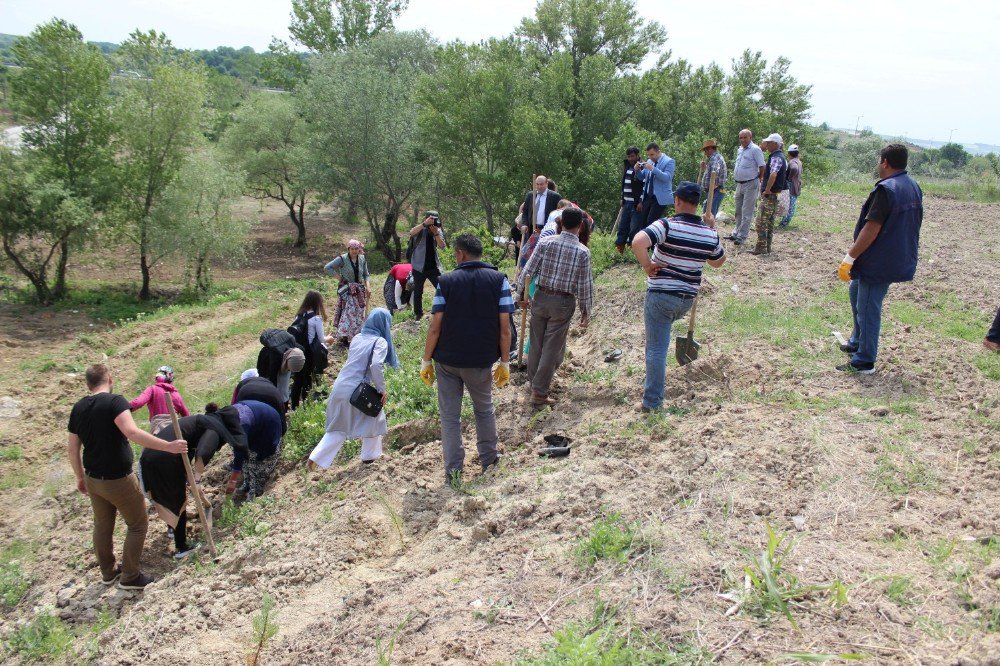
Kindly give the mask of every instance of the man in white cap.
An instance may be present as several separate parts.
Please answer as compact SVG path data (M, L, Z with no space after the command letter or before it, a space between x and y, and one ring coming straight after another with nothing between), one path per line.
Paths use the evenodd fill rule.
M787 160L781 149L783 141L781 136L774 132L762 141L761 146L762 150L768 152L769 156L764 171L764 179L761 185L761 195L759 211L756 228L757 234L757 242L752 254L759 255L770 255L777 204L778 194L787 187Z
M788 172L787 179L789 194L789 204L787 213L782 219L780 223L780 227L787 227L790 223L795 213L797 199L801 191L801 185L802 163L799 157L799 148L797 144L791 144L788 150Z

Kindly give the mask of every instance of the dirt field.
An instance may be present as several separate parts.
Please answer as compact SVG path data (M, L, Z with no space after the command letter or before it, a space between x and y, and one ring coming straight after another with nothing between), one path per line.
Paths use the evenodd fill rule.
M174 563L163 524L151 519L143 565L161 578L142 595L104 589L90 549L90 506L76 491L62 445L69 408L84 392L79 369L108 352L122 393L140 388L161 358L184 370L182 386L190 406L230 389L235 375L255 356L261 321L287 321L298 295L247 297L121 328L92 327L85 314L0 304L0 396L15 399L21 416L0 419L0 451L19 447L24 455L0 458L0 544L25 543L19 563L33 583L16 607L2 607L1 639L47 608L78 628L98 623L104 631L79 632L67 661L109 664L243 664L251 645L251 619L266 591L276 602L278 634L265 648L261 664L492 664L539 656L569 622L594 638L606 627L631 642L645 635L676 657L646 663L766 663L790 653L861 654L871 664L999 664L1000 641L1000 364L979 345L999 302L998 207L927 198L918 278L889 290L876 375L848 377L832 369L844 360L829 331L850 331L847 291L834 275L860 202L832 193L801 204L796 226L777 235L771 258L733 253L723 270L710 270L699 308L700 359L687 368L668 367L668 408L662 416L638 412L643 374L642 277L635 266L616 267L600 277L596 319L586 334L575 334L557 380L557 409L530 418L521 374L496 397L504 461L499 473L480 480L469 431L468 485L461 493L443 485L440 448L419 423L402 433L404 445L369 467L355 461L309 476L301 464L284 463L272 490L233 526L216 530L221 562ZM788 603L797 628L779 611L767 611L744 569L765 551L768 524L795 544L783 568L808 590ZM320 255L333 254L333 240L321 240L305 258L283 245L278 211L245 273L247 281L310 275ZM631 535L621 557L582 561L600 526ZM541 435L558 432L574 439L570 457L546 461L535 454ZM218 489L226 456L219 456L205 478ZM626 352L617 364L602 361L616 347ZM407 323L398 335L421 334ZM552 651L546 663L565 663Z

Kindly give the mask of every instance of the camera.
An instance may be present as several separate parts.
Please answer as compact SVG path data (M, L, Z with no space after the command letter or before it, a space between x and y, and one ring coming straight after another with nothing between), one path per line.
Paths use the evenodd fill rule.
M432 222L434 226L441 227L441 223L439 215L437 211L429 210L430 211L425 211L424 215L425 219L428 217L432 218Z

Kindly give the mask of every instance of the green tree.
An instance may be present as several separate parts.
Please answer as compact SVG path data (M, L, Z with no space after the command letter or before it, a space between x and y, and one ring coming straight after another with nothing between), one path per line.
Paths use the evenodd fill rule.
M396 261L402 256L396 222L413 195L426 185L432 166L416 141L416 121L415 86L419 75L432 71L434 59L429 36L425 33L383 33L362 46L324 55L317 59L307 84L301 88L303 105L310 128L310 150L315 171L314 178L322 194L331 199L339 196L363 211L376 246L389 260Z
M359 46L377 35L393 30L395 18L408 7L408 0L292 0L292 11L289 31L293 39L312 51L319 53L335 52L347 47Z
M525 90L528 69L516 45L510 41L492 41L483 45L450 44L438 53L438 65L433 75L424 76L418 88L419 120L422 142L428 152L433 155L444 179L448 182L451 196L472 200L483 211L489 231L495 232L495 220L499 214L513 214L520 195L529 182L532 167L549 173L565 171L564 165L558 163L571 139L568 119L563 112L535 108ZM540 124L552 130L539 137L537 129ZM547 164L538 164L538 157L548 160Z
M160 197L179 169L189 151L199 143L202 111L206 98L206 77L203 66L177 51L163 33L136 31L121 47L117 54L124 70L138 72L141 77L124 81L114 110L121 195L118 213L123 235L138 247L142 282L139 297L145 300L150 297L151 270L166 254L156 251L151 242L153 219L150 214Z
M293 90L306 76L308 71L302 54L293 52L287 42L273 37L269 48L262 61L260 69L261 78L267 85L289 91Z
M295 107L294 100L288 95L269 93L259 93L238 111L232 125L222 139L221 146L247 174L246 184L247 192L256 199L271 199L282 202L288 210L288 215L297 232L295 247L304 247L306 243L306 228L303 213L310 193L304 168L307 161L305 120Z
M961 168L970 161L972 156L961 144L955 143L947 143L939 148L939 157L948 162L956 168Z
M211 285L210 269L213 262L223 260L233 266L243 259L251 223L249 219L234 217L232 208L243 188L243 173L224 164L210 148L190 154L184 161L175 177L165 189L156 207L151 213L150 244L156 253L162 256L177 254L184 256L195 290L204 295Z
M27 149L17 155L0 145L0 237L5 255L19 272L31 282L40 303L49 305L58 295L49 282L49 272L60 248L68 244L70 238L88 227L95 215L88 198L74 196L64 183L43 172L46 157L34 149Z
M108 197L107 179L110 160L108 141L110 135L109 104L110 69L99 49L83 41L82 35L76 27L61 19L53 19L14 43L12 51L20 67L13 76L10 84L15 111L27 122L21 138L39 160L37 178L51 181L77 199L88 199L101 207ZM59 242L55 286L52 292L54 298L63 297L66 289L66 274L72 238L70 233ZM82 230L84 226L74 223L74 229Z

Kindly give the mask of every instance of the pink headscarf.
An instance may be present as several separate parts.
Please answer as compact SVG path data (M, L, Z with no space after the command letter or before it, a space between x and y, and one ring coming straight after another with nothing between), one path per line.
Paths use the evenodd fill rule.
M351 239L348 244L348 249L354 249L363 250L364 246L361 242L355 239Z

